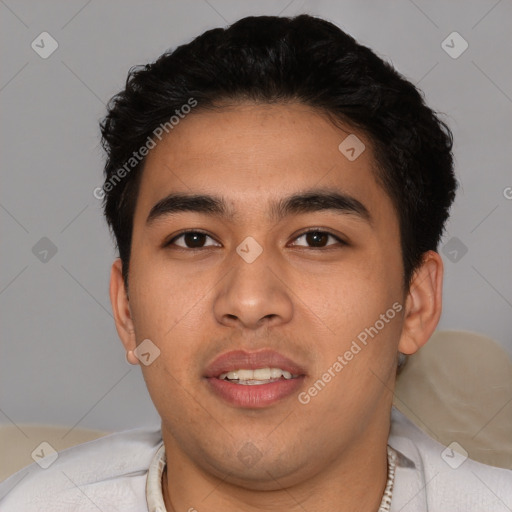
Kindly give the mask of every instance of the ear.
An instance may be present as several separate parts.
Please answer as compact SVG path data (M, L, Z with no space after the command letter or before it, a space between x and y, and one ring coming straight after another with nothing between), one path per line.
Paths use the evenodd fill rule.
M117 331L127 353L127 361L131 364L139 364L139 361L133 352L136 347L136 339L133 321L128 298L126 291L122 274L122 262L120 258L117 258L112 265L110 281L110 297Z
M442 304L443 263L439 253L432 251L424 253L422 265L415 271L406 300L403 327L398 347L399 352L406 354L413 354L423 346L428 341L438 324L441 315Z

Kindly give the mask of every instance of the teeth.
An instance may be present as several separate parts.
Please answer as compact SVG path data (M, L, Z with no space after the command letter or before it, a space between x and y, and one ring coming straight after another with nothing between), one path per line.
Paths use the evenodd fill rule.
M253 371L251 370L247 370L241 369L236 372L238 374L236 378L239 380L246 380L253 379Z
M298 377L298 375L293 375L289 372L278 368L270 368L261 368L253 370L249 369L241 369L221 374L218 378L225 380L238 380L240 384L246 384L251 385L258 384L262 384L272 380L276 380L281 378L290 379Z
M280 378L282 373L282 372L280 369L276 368L271 368L270 371L270 377L273 378Z
M272 373L270 368L262 368L264 369L259 369L253 370L253 379L256 380L269 380L271 377L271 373Z

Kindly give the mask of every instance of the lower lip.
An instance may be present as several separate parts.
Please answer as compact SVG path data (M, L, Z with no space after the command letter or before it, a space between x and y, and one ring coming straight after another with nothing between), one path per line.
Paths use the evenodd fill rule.
M302 385L304 376L291 379L283 379L265 384L253 385L249 385L237 384L223 379L211 378L207 379L212 390L219 396L229 403L238 407L253 408L264 408L288 397L297 392Z

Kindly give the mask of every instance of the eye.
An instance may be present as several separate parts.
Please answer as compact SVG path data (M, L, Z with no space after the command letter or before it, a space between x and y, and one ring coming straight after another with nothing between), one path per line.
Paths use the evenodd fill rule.
M174 246L186 249L201 249L205 247L220 246L214 239L205 233L200 231L186 231L177 235L163 245L165 247ZM300 234L295 240L304 239L305 244L292 244L295 245L313 248L321 248L336 245L336 242L341 245L348 245L337 236L329 232L317 229L313 229ZM214 244L205 245L206 239L214 240ZM328 243L329 239L334 240L334 243ZM179 239L182 243L176 243Z
M314 247L311 248L320 248L332 245L335 245L335 243L327 244L329 238L333 239L337 242L342 245L347 245L345 242L335 235L329 232L315 229L304 232L294 240L298 240L303 238L306 244L310 244ZM296 244L303 247L308 245Z
M212 246L212 244L208 245L204 245L205 239L209 238L210 240L214 240L210 236L205 233L198 231L186 231L174 237L163 245L166 247L174 245L186 249L200 249L204 247ZM176 241L182 239L182 243L176 243Z

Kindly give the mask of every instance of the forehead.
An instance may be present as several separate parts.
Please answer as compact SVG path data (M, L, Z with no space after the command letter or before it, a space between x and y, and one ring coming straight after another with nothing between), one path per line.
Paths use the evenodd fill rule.
M147 156L140 185L135 216L135 224L143 224L154 205L171 193L216 195L225 199L233 220L241 221L271 207L275 214L275 199L310 189L330 189L361 200L376 216L390 213L391 204L388 196L375 180L374 171L375 162L370 143L364 135L346 126L336 126L321 112L303 104L276 104L272 105L243 104L215 110L199 110L185 117L171 131ZM347 143L360 154L353 160L354 152L345 153Z

